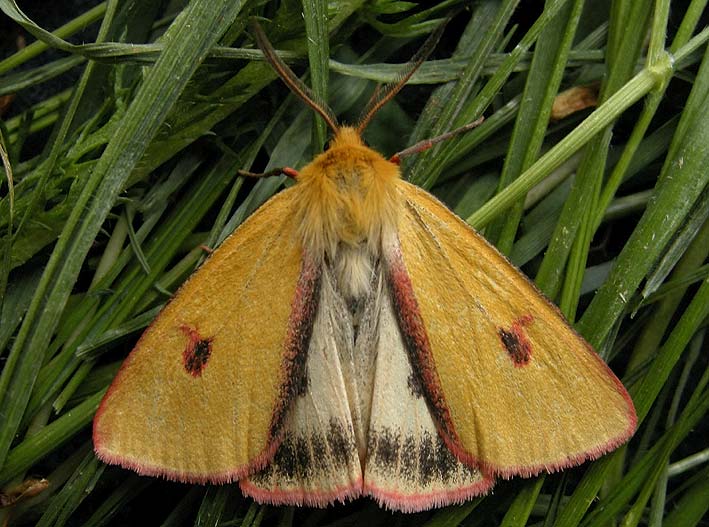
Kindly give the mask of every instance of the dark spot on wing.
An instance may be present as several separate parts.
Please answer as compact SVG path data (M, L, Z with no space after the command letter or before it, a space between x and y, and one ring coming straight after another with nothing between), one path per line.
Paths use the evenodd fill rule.
M458 467L459 463L450 450L446 446L444 442L438 437L436 437L436 452L435 456L438 473L443 481L448 482L455 473Z
M403 455L401 457L400 469L407 480L412 481L416 480L418 469L418 456L416 456L416 439L410 435L403 440L402 451Z
M418 436L410 435L402 437L400 433L389 428L383 428L376 431L370 431L368 446L369 455L368 464L381 471L398 473L402 478L419 486L424 487L435 481L448 483L462 476L471 477L472 469L459 462L438 435L425 432Z
M310 438L313 455L314 456L313 461L314 468L318 471L323 471L328 465L328 459L325 440L322 434L319 433L314 435Z
M296 471L300 478L307 478L312 476L314 462L309 446L308 441L305 437L299 436L295 438L294 445L294 450L296 458Z
M212 350L212 337L206 338L202 337L196 329L182 324L180 328L188 338L188 342L183 352L183 365L187 373L194 377L200 377L210 357Z
M502 328L498 328L498 334L504 348L507 352L516 367L526 366L530 362L532 354L532 346L525 333L524 326L531 324L532 320L531 315L526 315L514 321L509 329Z
M436 468L436 459L434 445L430 434L425 433L422 438L418 453L419 461L419 480L425 485L434 477Z
M306 395L310 384L310 379L308 373L307 366L305 366L302 372L299 372L301 378L297 379L294 379L294 389L296 397L301 397Z
M375 454L378 462L386 466L393 466L397 463L399 450L400 450L400 436L388 428L383 428L376 438L376 447Z
M326 477L334 471L345 471L349 465L357 461L357 454L352 430L342 423L332 418L328 431L323 432L313 431L312 435L297 435L287 431L271 463L259 472L249 477L256 485L267 487L274 487Z
M344 465L356 449L353 436L345 427L342 423L333 418L330 422L330 428L326 438L327 443L333 455L334 459L338 465Z
M293 443L292 435L288 433L285 436L274 457L273 464L274 467L287 478L292 479L296 473L296 455Z
M407 385L411 394L417 398L422 398L424 395L424 391L422 382L420 378L416 373L412 371L407 379Z

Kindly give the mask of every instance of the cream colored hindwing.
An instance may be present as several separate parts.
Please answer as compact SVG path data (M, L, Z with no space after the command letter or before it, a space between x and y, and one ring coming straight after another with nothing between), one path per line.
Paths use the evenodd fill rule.
M261 471L240 482L243 492L260 502L320 506L360 495L362 475L343 369L340 355L352 347L353 337L349 314L343 299L336 291L331 272L324 265L319 304L309 345L304 377L283 427L283 439L271 463Z
M272 461L261 471L240 482L243 491L259 501L270 503L320 506L365 494L373 497L381 504L391 509L412 512L463 501L488 490L492 483L477 470L458 461L441 439L417 376L412 368L381 265L377 263L369 269L369 286L361 298L352 298L342 292L336 272L327 264L323 265L321 289L301 388L285 421L282 441Z
M461 502L488 490L494 481L484 478L480 472L459 462L444 444L438 433L418 377L413 371L388 291L384 290L380 296L381 302L376 353L376 365L364 480L365 492L390 509L412 512Z

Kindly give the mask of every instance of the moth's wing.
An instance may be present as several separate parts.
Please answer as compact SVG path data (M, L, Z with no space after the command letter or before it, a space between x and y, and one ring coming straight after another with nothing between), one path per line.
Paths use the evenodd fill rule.
M426 402L421 385L414 372L387 288L381 287L377 345L372 354L375 358L375 369L364 479L364 491L389 509L414 512L461 502L488 491L495 481L485 476L476 468L464 464L456 458L438 433L433 416Z
M227 239L181 289L142 336L108 390L95 417L93 436L96 453L102 460L133 469L140 473L191 482L223 482L237 479L263 466L274 454L289 403L302 374L305 350L315 312L319 282L319 266L303 255L293 219L297 198L296 187L285 191L268 201Z
M398 239L385 248L390 285L400 325L443 437L459 458L482 468L487 473L506 477L558 470L600 456L626 441L634 431L637 421L631 399L619 380L581 337L573 331L556 308L496 250L430 194L402 180L400 187L403 203Z
M343 359L350 355L354 337L348 309L343 298L336 292L333 277L325 265L322 271L320 295L305 365L305 374L284 424L284 438L271 462L262 470L239 482L243 492L260 502L282 505L324 506L335 501L358 497L361 493L362 475L355 432L348 401L347 385L352 379Z

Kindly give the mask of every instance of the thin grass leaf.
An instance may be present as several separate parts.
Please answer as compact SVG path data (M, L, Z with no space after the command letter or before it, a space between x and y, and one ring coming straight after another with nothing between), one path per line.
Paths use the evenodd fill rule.
M517 1L507 1L501 5L496 2L484 2L481 8L476 10L468 24L453 57L455 59L462 55L467 57L464 68L456 77L456 82L439 88L432 95L424 109L424 113L409 140L413 144L426 138L439 136L446 132L451 120L459 111L465 99L475 87L484 63L496 44L502 27L506 25L517 4ZM417 175L424 158L420 156L409 168L409 178L416 183ZM491 28L486 32L477 31L481 27ZM446 101L442 109L441 101Z
M37 283L41 274L41 269L32 269L19 273L15 273L6 293L2 299L0 311L0 349L4 350L7 348L11 338L19 325L29 305Z
M698 475L693 485L688 489L684 493L670 512L663 520L664 527L692 527L701 523L709 510L709 467L705 467Z
M93 352L116 341L142 330L146 328L149 324L157 315L164 306L159 305L133 318L113 329L109 330L97 337L84 340L82 344L78 346L75 353L78 358L90 358L96 356Z
M103 2L95 6L74 19L53 31L52 34L59 39L63 39L69 37L88 26L103 18L106 12L107 2ZM9 57L0 61L0 74L3 74L27 62L33 58L39 55L50 47L44 40L38 39ZM2 5L10 7L16 12L16 8L11 7L9 2L6 2ZM19 18L24 22L24 17L19 14ZM6 14L9 13L3 9ZM16 19L21 24L20 20Z
M481 228L504 211L557 168L571 155L582 147L595 135L614 120L619 115L653 88L658 79L655 73L647 70L643 70L591 114L575 129L546 153L517 179L489 201L475 213L466 219L468 223L477 228Z
M213 486L208 488L203 498L202 503L199 509L195 523L195 527L216 527L224 522L223 516L229 502L235 500L234 491L234 486Z
M652 322L645 325L636 341L628 363L628 370L632 372L641 368L646 363L654 357L678 307L684 296L689 284L685 284L681 286L674 285L672 293L664 297L654 309ZM683 277L692 275L702 264L709 254L709 224L706 224L687 250L682 258L673 271L667 284L669 287L673 283L681 282ZM706 279L706 274L699 279Z
M63 302L61 298L54 308L54 314L50 307L48 312L42 313L40 306L44 300L44 295L48 282L46 269L37 288L0 378L0 413L6 417L5 426L0 431L0 467L4 466L5 458L15 436L40 365L43 361L43 352L57 321ZM35 191L30 199L30 205L25 211L15 235L20 232L29 214L35 207L59 154L61 143L68 133L73 116L76 111L81 94L86 86L93 65L89 65L86 73L82 78L72 101L65 114L65 118L55 133L56 141L51 148L48 159L40 171L37 184L39 191ZM22 353L21 348L28 335L37 336L29 328L36 316L48 316L52 318L50 330L44 335L40 330L42 346L32 348L26 353ZM0 2L0 7L4 10L8 7L5 2ZM101 31L105 32L108 23L104 21ZM70 285L68 280L65 286L67 297ZM6 243L12 243L12 238L7 238ZM11 9L17 9L12 3Z
M33 86L53 79L63 74L84 62L84 59L80 57L67 57L34 69L29 72L24 72L14 75L10 75L0 78L0 96L14 93Z
M197 504L204 493L204 489L196 486L191 488L175 507L168 516L161 524L161 527L178 527L182 526L191 509L197 508Z
M108 524L118 512L149 486L153 482L151 480L134 475L129 477L98 506L82 526L85 527L99 527Z
M525 85L519 112L515 124L499 183L500 190L515 179L537 159L545 136L553 101L559 90L580 15L583 2L576 1L566 4L541 33L537 42L538 51L534 55ZM506 217L490 224L486 229L486 237L494 242L498 249L506 255L511 251L525 202L520 201L508 211Z
M318 98L323 101L327 101L329 74L329 40L327 18L327 3L323 0L304 0L303 5L303 12L305 23L306 37L310 69L310 75L313 91ZM324 120L314 115L315 123L313 134L313 154L317 154L325 143L327 130Z
M445 119L441 119L440 123L444 123L451 129L462 126L479 118L491 102L502 85L507 79L521 56L536 40L540 33L564 5L567 0L552 0L546 7L542 14L518 43L501 66L483 87L473 100L462 106L456 97L451 97L446 105L452 113ZM427 153L422 154L411 169L412 173L411 180L425 188L429 188L437 179L458 145L456 137ZM468 79L468 85L461 83L458 89L463 94L470 93L472 79ZM504 15L508 8L512 7L512 2L507 2L502 6L500 22L505 19ZM419 174L421 166L427 166L427 176Z
M545 476L540 476L529 482L517 494L514 500L508 509L500 525L504 527L523 526L527 524L533 507L537 500L545 480Z
M699 331L692 340L690 344L686 359L683 366L681 375L675 389L666 422L668 427L673 426L676 422L680 407L683 400L690 376L695 368L705 336L706 331ZM666 508L670 466L668 461L661 474L655 489L650 508L650 517L648 523L651 527L657 526L662 524L662 517Z
M10 451L0 474L0 483L4 483L28 469L39 459L58 448L91 421L104 392L102 391L85 399L82 403L68 411L38 432L23 441Z
M48 508L37 523L37 527L59 527L66 525L71 515L91 491L99 478L105 467L93 454L89 451L71 479L50 501Z
M560 310L574 320L588 248L595 227L594 223L611 136L611 128L607 127L591 140L586 147L569 196L536 279L540 289L554 299L561 288ZM608 63L608 76L603 85L601 93L601 101L605 101L628 81L632 74L646 31L646 22L650 13L650 3L635 2L627 8L633 10L629 15L628 23L623 23L620 18L614 18L614 25L610 27ZM561 274L565 268L566 274L562 290ZM570 258L568 267L564 264ZM610 47L614 42L617 48ZM616 61L615 54L620 54ZM614 38L616 32L619 36Z
M709 314L709 280L705 280L694 297L689 306L654 360L651 367L643 379L642 383L636 389L630 388L640 421L646 416L652 403L659 393L670 372L677 362L681 354L685 349L690 339Z
M694 210L690 211L683 226L679 230L675 238L667 248L662 258L656 266L651 275L648 276L646 283L641 292L641 296L645 298L654 292L664 281L684 253L688 246L697 236L700 230L707 225L707 220L709 217L709 188L704 195L698 198Z
M709 182L709 176L704 172L693 172L709 162L709 153L705 147L709 138L709 126L707 126L705 101L709 92L709 61L706 54L704 59L663 169L654 198L619 258L609 279L599 291L579 323L581 334L592 334L590 342L597 347L605 340L611 327L622 312L636 288L680 227L689 212Z
M671 452L683 438L685 438L706 414L709 409L709 393L705 390L709 376L706 372L674 426L667 430L629 469L627 473L617 485L616 491L580 523L566 523L569 519L568 513L578 496L572 496L558 525L582 525L586 527L600 527L606 525L624 509L628 507L635 496L644 490L646 495L641 497L641 501L648 497L654 482L663 471ZM618 457L619 451L593 465L580 484L580 488L589 483L607 468L612 459Z

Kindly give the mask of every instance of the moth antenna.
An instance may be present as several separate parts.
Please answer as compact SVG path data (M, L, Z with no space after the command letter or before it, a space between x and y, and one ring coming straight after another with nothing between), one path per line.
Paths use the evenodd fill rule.
M337 132L339 127L334 113L327 103L323 101L307 86L299 78L292 70L277 54L262 28L256 19L251 19L252 32L256 40L257 45L273 68L289 89L299 97L312 108L321 115L333 132Z
M400 163L401 158L428 150L435 145L451 138L455 136L466 132L480 125L484 121L484 117L480 117L480 118L463 126L438 136L420 141L417 143L393 155L389 160L396 164Z
M393 82L382 85L378 85L361 114L357 127L357 131L361 134L381 107L394 97L403 87L428 57L435 48L442 35L445 28L450 18L450 16L432 32L421 47L416 53L403 67Z

